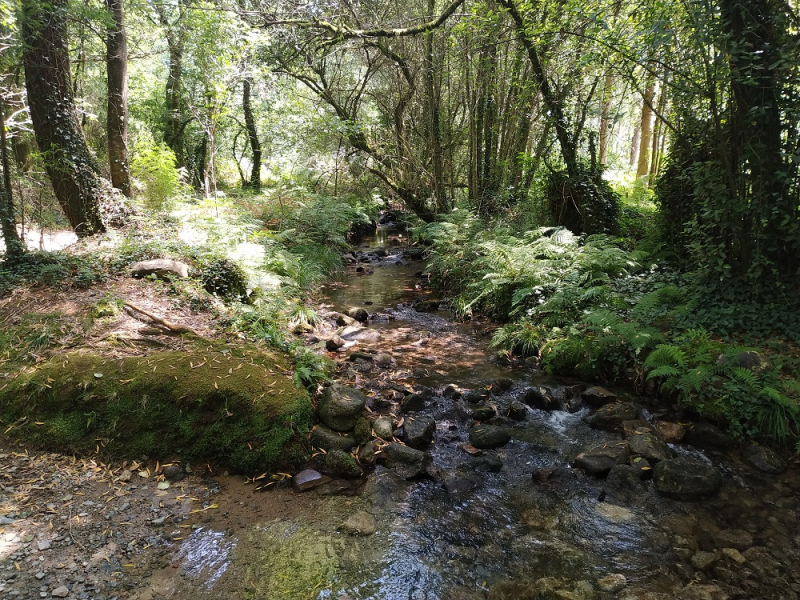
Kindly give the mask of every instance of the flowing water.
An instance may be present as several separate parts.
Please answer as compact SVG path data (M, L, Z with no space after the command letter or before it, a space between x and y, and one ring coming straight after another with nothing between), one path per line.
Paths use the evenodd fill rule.
M223 597L284 599L415 600L564 598L671 598L674 591L726 577L725 568L710 574L691 566L692 555L710 548L708 540L724 529L743 530L785 563L797 559L798 535L796 505L797 475L771 478L743 470L737 460L721 455L709 456L688 446L674 446L674 451L711 460L727 475L720 496L700 502L679 502L659 497L647 482L626 495L569 467L576 455L587 448L618 443L622 436L592 429L582 420L588 410L574 403L571 410L544 411L530 408L521 422L502 416L511 403L532 388L546 388L545 392L568 406L576 382L549 378L530 364L510 365L496 359L488 345L490 329L485 323L455 324L447 311L417 312L412 304L429 298L419 263L406 260L402 250L403 238L390 229L380 229L379 236L340 280L325 292L324 305L339 311L352 306L365 307L377 316L339 352L341 360L358 350L386 356L380 369L370 361L344 361L339 380L370 392L374 410L401 418L395 402L401 389L432 389L431 399L422 413L436 419L436 436L431 452L436 477L409 482L379 464L359 485L326 486L298 497L286 489L262 494L292 506L302 498L303 507L273 519L255 522L224 539L210 531L187 543L211 548L208 568L201 574L192 571L191 550L183 549L184 573L198 586L220 586L214 593ZM489 404L497 409L496 421L510 432L512 440L504 447L475 453L468 444L472 409ZM772 581L764 574L753 597L797 598L798 582L788 578ZM351 536L339 528L349 517L365 514L374 518L374 532ZM642 416L652 418L664 409L650 407ZM464 393L460 398L444 392L449 385ZM377 247L387 249L378 257L370 253Z

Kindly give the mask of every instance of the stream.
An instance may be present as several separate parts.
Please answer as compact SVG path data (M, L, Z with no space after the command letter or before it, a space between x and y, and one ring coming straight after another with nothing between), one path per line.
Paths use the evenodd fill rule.
M172 565L154 576L149 598L335 599L342 600L602 599L606 598L651 599L797 598L800 590L797 493L800 489L796 466L775 477L744 466L735 451L702 450L687 444L670 444L671 453L714 465L723 475L722 489L713 497L697 501L676 501L657 494L648 480L623 486L590 476L571 466L577 455L589 448L619 444L622 434L593 428L583 420L591 409L580 402L580 391L588 384L546 376L533 364L509 364L496 358L489 346L492 327L485 322L453 323L447 310L435 310L418 262L406 257L402 232L380 227L378 236L356 252L343 278L323 291L322 312L362 307L372 313L368 326L348 336L345 347L332 354L340 364L337 380L367 393L371 412L403 419L398 403L411 391L423 393L426 405L416 413L436 420L430 476L408 481L380 462L359 481L333 480L301 495L284 485L258 494L230 480L221 484L228 501L224 519L209 522L183 542ZM496 409L491 422L509 433L511 440L500 448L479 450L470 445L469 432L476 409ZM620 398L636 402L644 424L668 415L668 409L619 393ZM559 410L541 410L519 401L534 393L554 400ZM181 564L181 578L164 578ZM331 323L318 337L332 334L337 327Z

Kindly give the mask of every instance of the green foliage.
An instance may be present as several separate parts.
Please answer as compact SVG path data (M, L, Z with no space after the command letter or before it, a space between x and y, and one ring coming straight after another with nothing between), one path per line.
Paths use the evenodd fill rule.
M56 287L67 288L73 286L80 288L87 288L105 279L105 267L101 259L91 254L83 255L70 255L57 252L28 252L12 261L7 260L0 263L0 295L7 293L13 288L23 285L46 285Z
M202 258L200 269L200 279L204 288L210 293L228 299L245 299L247 295L248 281L248 275L241 266L231 259L217 256Z
M603 233L614 233L618 228L619 206L619 197L599 172L580 163L578 173L571 177L564 171L551 171L545 185L545 192L550 214L550 222L575 232L592 234Z
M795 379L782 376L780 366L765 363L743 366L743 357L753 356L752 349L732 346L711 338L706 330L700 328L688 330L672 344L660 344L645 360L644 367L649 370L648 379L658 379L662 392L676 396L681 404L703 416L723 422L738 437L756 437L767 442L786 445L800 435L800 385Z
M163 210L168 209L174 197L186 192L178 171L174 152L164 142L156 142L148 132L140 132L137 139L137 143L131 163L131 171L138 188L143 196L143 205L152 210Z

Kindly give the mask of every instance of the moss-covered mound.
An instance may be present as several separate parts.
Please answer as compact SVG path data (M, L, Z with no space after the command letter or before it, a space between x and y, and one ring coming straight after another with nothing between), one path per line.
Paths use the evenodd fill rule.
M99 446L104 454L119 458L160 458L177 456L184 460L222 463L238 471L250 473L272 469L298 458L297 434L308 430L313 411L307 392L294 387L286 358L251 347L229 349L171 351L140 357L110 358L96 355L75 353L60 356L17 376L0 391L0 415L6 435L48 449L61 451L94 452Z

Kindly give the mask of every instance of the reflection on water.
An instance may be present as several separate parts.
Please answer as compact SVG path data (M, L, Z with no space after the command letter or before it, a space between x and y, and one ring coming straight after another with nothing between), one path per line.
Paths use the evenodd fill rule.
M227 539L224 532L200 529L195 531L184 541L178 554L182 562L184 572L190 577L198 577L202 575L205 580L205 586L211 588L224 573L230 564L229 557L230 552L236 545L234 541Z

